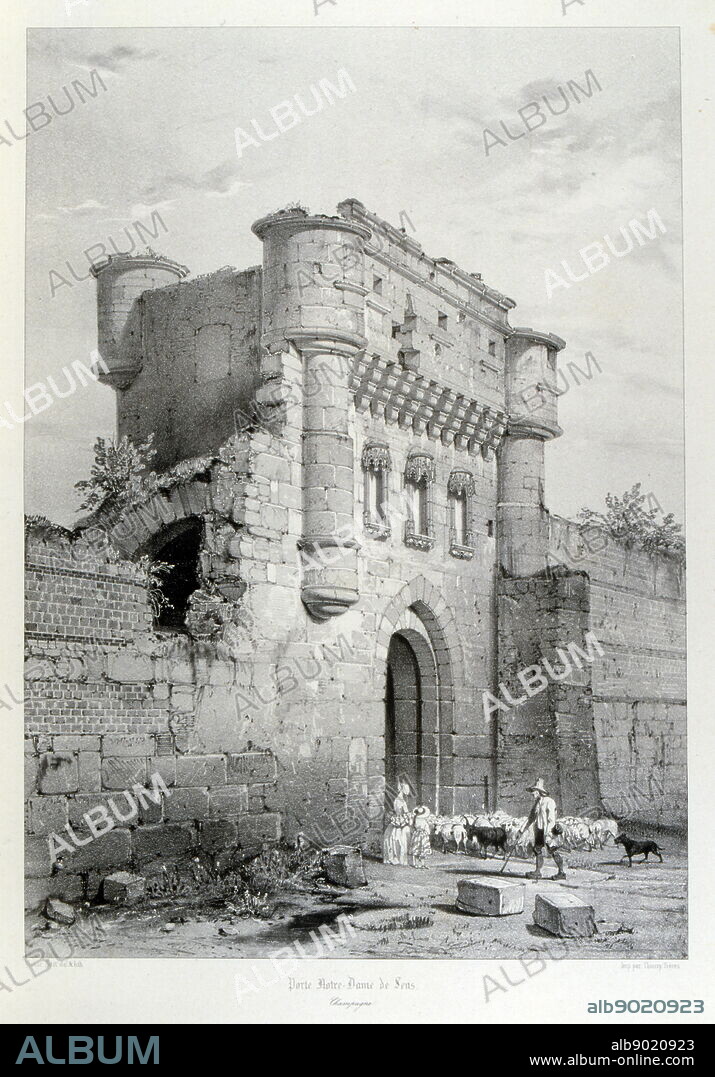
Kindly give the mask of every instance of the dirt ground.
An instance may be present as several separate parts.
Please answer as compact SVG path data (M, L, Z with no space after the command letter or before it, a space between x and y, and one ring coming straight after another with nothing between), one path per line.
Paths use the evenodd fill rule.
M534 863L512 860L503 876L525 880L525 913L506 917L477 917L459 911L455 906L457 880L471 876L500 874L501 859L435 852L426 870L386 865L366 858L367 887L347 891L325 885L317 893L287 891L278 896L269 920L233 917L222 904L208 905L198 897L154 900L133 908L93 907L107 933L78 957L270 958L277 950L296 945L310 958L504 958L559 953L568 958L682 959L687 956L686 894L687 861L685 848L673 842L665 849L665 862L634 863L632 869L620 858L621 848L567 853L567 880L560 882L548 881L556 870L548 858L543 881L523 879ZM533 924L534 894L551 892L563 887L594 907L599 933L589 939L558 940ZM37 915L28 924L29 939L37 939L48 927ZM339 941L336 920L341 914L349 916L352 928L343 930ZM321 927L333 933L334 946L325 945Z

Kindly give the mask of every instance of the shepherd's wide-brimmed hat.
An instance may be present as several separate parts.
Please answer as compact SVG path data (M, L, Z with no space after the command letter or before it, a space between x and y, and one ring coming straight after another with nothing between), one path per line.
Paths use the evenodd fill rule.
M430 808L427 806L420 806L415 809L413 814L417 816L430 815Z
M527 791L536 791L545 795L548 795L543 781L540 777L533 786L527 787Z

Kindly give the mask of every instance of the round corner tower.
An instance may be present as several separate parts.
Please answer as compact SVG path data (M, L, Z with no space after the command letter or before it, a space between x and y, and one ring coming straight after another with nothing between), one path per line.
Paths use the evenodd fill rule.
M499 451L499 481L498 522L500 567L510 577L528 576L544 570L547 566L548 546L548 519L544 506L544 443L562 434L558 423L557 392L554 385L557 352L565 347L565 342L556 335L527 328L516 328L507 340L506 363L506 408L509 418L507 432Z
M350 376L353 360L365 348L364 273L364 243L371 231L363 225L340 217L313 215L297 208L272 214L257 221L252 230L263 241L263 346L293 348L300 354L303 438L302 463L302 501L303 523L301 545L304 561L302 599L312 618L322 622L351 608L358 600L357 542L354 535L354 447L349 422Z
M140 318L134 303L143 292L177 283L188 274L188 268L153 252L138 255L124 254L110 255L91 266L91 271L97 282L98 337L99 353L105 369L99 371L99 379L117 390L126 389L142 368Z

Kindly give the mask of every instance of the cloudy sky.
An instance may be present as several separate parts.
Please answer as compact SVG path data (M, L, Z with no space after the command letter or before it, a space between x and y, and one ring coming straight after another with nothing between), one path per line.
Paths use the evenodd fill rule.
M53 375L62 387L61 369L96 348L95 283L72 279L87 274L86 248L98 243L127 250L136 220L147 224L157 209L167 231L151 244L198 275L225 265L243 267L261 262L261 249L249 226L259 217L296 200L316 212L332 212L345 197L357 197L379 215L398 225L404 210L427 254L450 258L518 302L510 322L555 332L568 341L560 361L586 367L585 352L592 352L603 372L569 387L559 403L564 436L547 447L547 502L552 511L568 516L640 481L664 509L683 516L679 74L677 31L665 29L268 29L46 30L29 32L27 105L52 97L60 109L69 107L63 89L97 69L106 88L73 109L16 145L0 147L6 154L27 151L27 386ZM108 388L90 384L26 422L27 510L69 524L79 507L73 484L89 472L94 438L114 432L114 395ZM273 140L236 152L235 128L273 130L268 109L298 93L307 104L311 87L342 68L357 90ZM562 262L578 277L587 273L578 251L608 235L622 248L621 228L655 210L667 231L576 283L568 281ZM585 88L588 69L601 86L556 117L544 109L544 93L559 111L570 79ZM538 100L549 120L524 138L508 140L525 130L516 111ZM546 270L560 273L571 285L546 293ZM9 117L16 133L23 131L20 114Z

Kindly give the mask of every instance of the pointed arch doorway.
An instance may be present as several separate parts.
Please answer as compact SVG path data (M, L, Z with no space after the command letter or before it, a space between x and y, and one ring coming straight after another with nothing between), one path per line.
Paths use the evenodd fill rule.
M385 767L386 799L389 806L394 798L398 778L406 778L410 785L417 804L426 804L438 812L440 799L439 720L439 698L436 662L428 639L414 629L405 628L393 633L388 649L385 700Z

